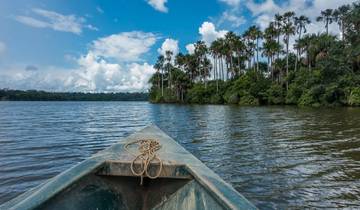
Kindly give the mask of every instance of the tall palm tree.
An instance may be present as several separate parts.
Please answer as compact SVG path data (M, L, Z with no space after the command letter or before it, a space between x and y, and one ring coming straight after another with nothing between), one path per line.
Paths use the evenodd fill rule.
M245 55L248 60L248 68L251 69L252 67L252 58L254 54L254 50L255 46L254 41L255 40L253 31L254 31L255 26L253 26L244 32L242 36L245 42L245 47L246 47L245 51Z
M219 60L221 72L220 73L222 80L225 80L225 76L224 63L223 64L224 60L224 56L225 58L227 54L227 48L226 43L224 38L219 38L217 41L219 42L218 51L220 60L219 58Z
M274 33L276 34L277 38L277 44L280 45L280 36L282 35L283 31L282 26L283 28L283 23L284 17L278 13L276 14L275 15L275 21L273 22L274 26ZM277 53L277 59L279 59L280 55L280 51L278 52Z
M236 50L236 54L238 67L238 71L236 71L236 76L238 76L240 75L242 70L241 70L243 62L244 57L244 53L246 49L246 48L245 44L241 38L242 37L236 36L236 40L235 41L234 46Z
M168 74L168 88L172 89L172 79L171 75L172 67L171 61L172 61L173 52L168 50L168 51L165 52L166 69L166 71Z
M283 27L284 37L284 41L286 45L286 76L288 76L289 68L289 44L290 36L295 34L295 29L293 21L293 19L295 15L295 13L290 11L291 12L287 12L282 16L284 17L283 21L284 25ZM286 87L288 90L288 79L286 83Z
M334 21L338 23L340 31L341 31L342 35L342 40L345 40L345 19L347 15L351 8L350 5L343 5L334 11L333 14Z
M227 49L226 55L227 57L227 61L229 61L229 65L230 67L229 69L231 73L233 73L237 70L234 69L233 61L234 45L234 44L236 41L236 35L235 33L230 31L231 32L227 32L225 36L225 41Z
M219 89L219 81L218 81L220 77L218 65L219 56L219 52L220 44L219 40L216 40L212 42L210 47L209 50L211 54L213 57L214 63L213 67L214 73L213 71L214 77L214 78L216 81L217 93Z
M267 28L265 30L263 36L265 39L265 41L262 48L263 52L262 55L267 57L268 59L268 72L272 71L271 72L271 78L273 81L274 77L274 70L273 68L274 58L277 53L281 51L281 44L276 41L275 40L278 34L277 35L277 31L276 26L274 22L271 22Z
M259 71L259 40L262 38L263 34L259 27L254 27L252 30L252 34L254 38L255 36L256 44L256 70Z
M205 81L207 76L206 73L205 67L206 55L208 51L206 44L202 41L198 41L197 43L196 41L194 55L195 55L198 65L198 71L201 78L205 84L206 87L206 81Z
M161 93L163 97L164 93L164 69L165 57L163 55L159 55L155 65L154 66L154 67L157 71L159 76L161 73ZM158 87L160 86L159 81L159 77L158 80Z
M323 11L321 11L321 15L320 16L316 18L316 21L320 22L324 22L325 23L326 33L327 34L329 34L329 25L333 23L334 20L333 11L332 9L327 9Z
M294 23L296 27L296 30L298 34L298 40L301 40L302 36L302 34L307 32L306 25L310 24L310 22L309 18L303 15L299 16L301 17L295 17ZM300 50L301 49L297 48L296 60L295 67L295 71L297 71L298 62L300 54Z

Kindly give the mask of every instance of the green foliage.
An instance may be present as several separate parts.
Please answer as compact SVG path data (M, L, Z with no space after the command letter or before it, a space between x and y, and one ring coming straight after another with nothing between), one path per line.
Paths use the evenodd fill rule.
M251 106L260 105L259 99L258 99L251 95L247 93L247 94L244 95L240 98L239 105L244 105Z
M268 89L267 93L268 99L268 103L273 105L277 105L284 104L285 102L284 91L282 86L278 84L272 84L270 88Z
M341 105L360 106L360 26L360 3L355 3L351 5L345 5L337 9L321 11L318 21L323 22L327 33L330 24L337 23L343 34L342 39L328 33L316 34L307 34L306 28L310 22L309 18L302 16L297 17L292 11L282 14L277 14L274 19L262 33L256 26L252 26L241 35L229 31L224 37L217 39L208 48L202 40L195 44L195 52L191 54L177 54L174 67L169 56L165 58L160 56L154 67L157 71L150 80L152 87L150 91L150 100L154 102L184 102L184 94L187 103L199 103L253 105L274 105L287 104L303 106L337 106ZM294 51L289 51L289 41L294 35L296 39ZM159 95L161 85L165 90L164 96ZM257 55L265 57L266 63L260 61ZM212 60L208 58L212 55Z
M0 89L0 100L21 101L145 101L149 99L148 94L146 93L90 93L68 92L49 92L33 90L21 91L23 90L18 90ZM151 92L150 95L154 93Z
M348 102L349 105L354 106L360 106L360 87L356 87L352 89L350 95Z

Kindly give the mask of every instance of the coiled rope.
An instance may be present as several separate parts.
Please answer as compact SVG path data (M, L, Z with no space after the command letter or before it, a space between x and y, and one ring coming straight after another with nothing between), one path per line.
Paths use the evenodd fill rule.
M163 163L159 156L158 156L156 152L161 148L161 144L157 140L149 139L142 139L144 140L139 140L131 142L128 143L124 145L124 149L135 157L131 163L130 169L135 176L140 176L141 180L140 185L143 185L143 177L145 176L151 179L155 179L159 177L161 173L163 165ZM152 176L149 171L149 167L151 162L156 161L154 160L158 160L159 164L160 164L159 169L155 176ZM138 145L138 153L134 153L129 150L129 146L132 145L136 145L134 144ZM141 165L141 169L138 173L134 167L135 163L138 159L139 160Z

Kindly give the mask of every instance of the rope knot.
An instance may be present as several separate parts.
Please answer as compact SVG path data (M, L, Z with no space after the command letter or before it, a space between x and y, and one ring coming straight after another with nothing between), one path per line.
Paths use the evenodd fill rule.
M130 169L134 175L139 176L141 177L141 181L140 183L142 186L143 182L143 177L145 176L151 179L155 179L159 177L161 173L163 164L162 160L159 158L156 152L161 149L161 145L158 140L148 139L142 139L144 140L139 140L125 144L124 149L128 151L131 154L135 156L135 157L131 163ZM156 160L160 163L159 169L155 176L152 176L149 171L150 166L149 168L151 162L155 161ZM129 150L129 146L137 143L138 147L138 154L134 154ZM137 160L139 160L141 166L141 170L137 172L134 165Z

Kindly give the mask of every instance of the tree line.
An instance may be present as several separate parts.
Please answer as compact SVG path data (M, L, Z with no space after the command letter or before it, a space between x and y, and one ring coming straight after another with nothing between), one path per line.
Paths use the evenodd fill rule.
M0 101L148 101L148 93L92 93L70 92L49 92L33 90L21 91L23 90L18 90L0 89Z
M229 31L223 38L219 38L208 45L202 41L197 41L194 45L195 49L193 53L173 55L171 51L159 56L154 66L156 70L150 80L151 86L149 98L152 102L189 103L238 104L250 105L273 104L292 104L308 106L335 105L360 105L360 3L356 2L351 5L344 5L336 9L327 9L321 12L315 20L323 23L325 33L311 34L306 30L311 22L309 18L303 15L297 16L294 12L290 11L283 14L276 14L266 29L262 31L256 25L249 27L242 35ZM341 32L339 36L332 35L329 31L329 26L336 23ZM291 40L295 40L295 44L291 45Z

